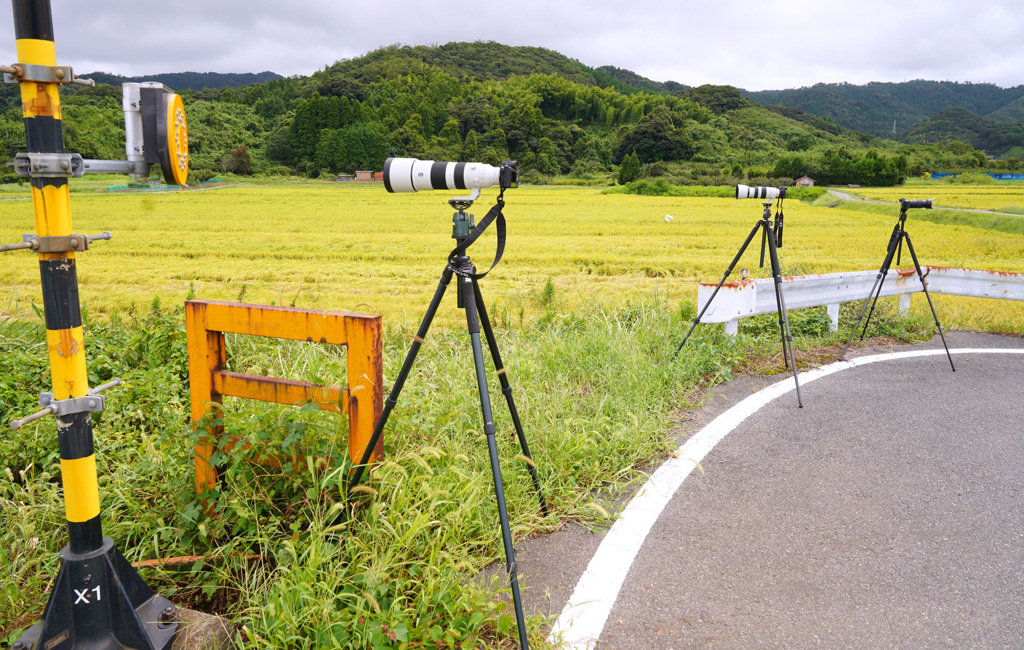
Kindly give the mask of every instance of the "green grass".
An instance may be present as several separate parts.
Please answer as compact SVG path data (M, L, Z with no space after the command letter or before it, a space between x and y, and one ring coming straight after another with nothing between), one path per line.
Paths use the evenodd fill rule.
M226 559L177 569L142 570L150 584L179 602L228 614L245 626L259 647L329 647L331 637L344 647L368 647L396 629L420 646L439 635L442 641L492 646L509 635L508 619L490 585L477 586L471 578L485 565L502 557L467 335L458 329L431 335L389 425L386 460L366 484L370 490L348 506L343 499L345 421L330 414L229 401L225 426L253 443L249 451L226 453L224 490L213 495L218 514L205 518L191 489L191 435L188 425L181 310L170 314L146 311L86 325L94 384L119 375L127 385L110 393L109 408L95 419L105 531L131 560L192 555L261 555L259 560ZM503 403L494 403L514 534L553 529L560 521L593 517L590 493L597 487L633 478L636 466L665 451L665 418L706 374L719 371L706 345L722 337L710 328L692 345L705 353L671 362L672 335L682 323L659 305L638 304L618 311L598 306L587 317L557 312L558 296L550 296L545 319L522 331L501 327L498 336L548 500L556 514L541 519ZM65 536L52 420L12 432L0 445L7 478L0 486L5 521L0 626L6 636L39 616ZM344 368L343 351L309 344L276 343L238 337L230 342L231 368L335 381ZM31 410L31 396L46 387L47 374L36 361L24 368L10 367L18 381L4 384L5 419ZM41 356L42 326L7 320L2 326L3 364ZM386 335L386 376L393 379L409 342L394 325ZM268 449L283 452L295 461L275 470L252 462ZM349 514L339 528L325 530L341 508ZM609 364L625 370L608 374Z

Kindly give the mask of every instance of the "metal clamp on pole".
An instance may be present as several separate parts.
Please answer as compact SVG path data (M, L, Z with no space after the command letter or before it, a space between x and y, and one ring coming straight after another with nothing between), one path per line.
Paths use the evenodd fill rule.
M84 175L85 169L83 158L80 154L58 153L43 153L32 152L16 154L12 165L16 174L22 178L63 178L80 177Z
M83 412L98 412L103 410L105 406L105 397L98 394L108 389L122 384L121 379L115 379L107 383L89 390L89 394L82 397L57 401L53 399L53 393L49 392L40 393L39 404L43 409L19 420L12 420L10 426L11 430L16 430L27 424L40 419L49 415L63 416Z
M21 243L5 245L0 246L0 252L19 250L30 250L40 253L56 253L79 252L88 250L92 241L99 240L109 240L113 237L108 230L98 235L79 235L40 237L29 234L24 235Z
M41 83L70 83L87 86L95 86L95 81L90 79L83 79L76 76L70 66L52 66L17 63L10 66L0 66L0 72L4 72L4 83L32 82Z

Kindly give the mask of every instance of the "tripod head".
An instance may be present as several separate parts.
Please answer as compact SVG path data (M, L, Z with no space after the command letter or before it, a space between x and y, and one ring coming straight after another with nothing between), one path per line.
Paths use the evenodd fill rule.
M762 244L761 249L760 268L764 267L765 248L767 235L770 225L770 228L776 241L776 247L781 248L783 244L783 228L784 216L782 204L786 196L786 187L780 187L774 197L769 197L767 201L762 202L763 207L762 220L765 227L762 233ZM773 199L776 204L775 220L773 224L771 210Z
M471 207L474 201L470 198L466 197L459 197L448 200L448 204L457 211L453 215L453 219L452 223L453 231L452 237L461 243L461 242L467 238L474 227L474 214L466 214L466 210Z
M767 220L771 220L771 210L772 202L775 201L776 205L776 213L775 218L780 222L783 218L783 202L786 197L786 192L787 188L784 186L777 189L773 188L747 188L750 189L764 189L773 190L774 194L769 195L768 200L761 202L764 207L763 214L763 219Z
M474 188L472 195L468 197L456 197L449 200L449 205L456 210L452 221L453 237L457 242L456 246L448 255L448 268L457 275L479 279L489 273L499 262L503 253L506 239L505 220L502 210L504 206L503 196L504 188L500 190L495 204L481 220L478 224L474 224L473 215L465 212L479 196L479 190ZM494 260L488 270L478 275L466 251L495 220L497 224L497 246Z

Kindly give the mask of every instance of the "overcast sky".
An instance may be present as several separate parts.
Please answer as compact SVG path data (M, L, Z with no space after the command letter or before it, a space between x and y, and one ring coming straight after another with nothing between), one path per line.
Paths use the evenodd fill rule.
M398 43L412 45L481 40L549 48L593 67L608 65L628 69L657 81L673 80L687 85L728 84L752 90L791 88L837 82L901 81L915 79L990 82L1006 87L1024 84L1024 3L1020 0L758 0L622 0L491 0L438 2L433 0L352 1L326 0L180 0L176 1L52 0L58 63L73 66L76 72L105 71L129 76L183 71L256 72L268 70L284 75L307 75L338 60L357 57L382 46ZM15 63L12 14L8 4L1 21L0 63Z

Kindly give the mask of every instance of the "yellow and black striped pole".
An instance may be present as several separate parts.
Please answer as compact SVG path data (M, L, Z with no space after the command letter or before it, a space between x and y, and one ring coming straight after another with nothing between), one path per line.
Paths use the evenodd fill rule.
M76 269L75 252L63 253L39 253L39 261L54 401L82 397L89 394ZM58 417L58 437L70 543L73 551L79 553L98 549L102 543L99 498L90 411ZM23 80L20 84L28 153L64 153L59 84ZM56 57L48 2L15 1L15 27L18 61L29 66L56 67ZM72 235L68 177L33 177L31 181L36 237L64 237Z
M169 647L177 627L177 612L169 601L154 594L114 547L112 541L102 535L101 513L90 409L78 405L89 393L74 247L60 245L61 241L72 236L69 187L71 164L64 155L59 86L62 81L72 81L69 69L57 67L49 0L13 0L18 72L30 169L36 239L54 243L40 248L39 261L53 392L52 402L56 418L69 543L61 551L61 568L52 590L42 620L16 641L12 648L29 650L85 647L161 649Z

